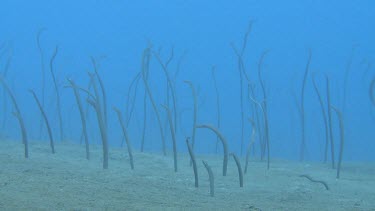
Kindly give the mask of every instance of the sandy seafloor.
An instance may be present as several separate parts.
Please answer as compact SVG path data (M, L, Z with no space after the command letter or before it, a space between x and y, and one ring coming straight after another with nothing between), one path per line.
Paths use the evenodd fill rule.
M52 155L47 142L30 143L30 159L23 158L23 145L19 143L6 141L0 141L0 210L159 210L375 210L375 163L343 163L341 178L336 180L336 171L331 169L328 164L316 163L304 163L280 160L272 160L271 169L267 171L265 162L252 160L249 165L249 169L244 178L244 187L240 189L237 168L233 159L229 158L228 173L226 177L222 177L222 155L197 155L200 188L194 188L194 178L192 169L189 165L189 159L187 154L178 154L178 161L179 172L174 173L173 166L173 159L171 153L166 157L157 153L134 152L135 170L131 171L126 148L110 148L109 170L102 170L101 155L102 151L100 146L91 146L91 161L86 160L84 147L76 144L62 143L56 144L56 154ZM212 166L215 177L215 197L210 197L208 175L201 162L202 158ZM330 190L326 191L323 185L311 182L305 178L298 177L302 174L307 174L316 179L323 180L328 183Z

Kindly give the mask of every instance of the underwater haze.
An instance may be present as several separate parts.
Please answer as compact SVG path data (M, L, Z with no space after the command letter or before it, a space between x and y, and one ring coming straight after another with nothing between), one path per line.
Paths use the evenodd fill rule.
M248 159L265 172L280 168L301 169L301 184L306 184L312 175L303 172L304 165L312 165L325 183L333 182L339 193L343 184L337 184L336 178L349 176L351 170L366 170L368 178L374 177L375 147L375 2L368 0L357 1L341 0L314 1L238 0L229 1L163 0L159 1L97 0L65 1L49 0L0 0L0 141L13 148L1 152L10 154L5 161L9 165L22 163L22 159L50 160L50 146L54 146L59 160L81 158L89 155L99 171L103 161L103 169L117 168L117 149L123 166L132 161L131 149L134 153L135 171L142 168L136 162L144 163L144 167L159 169L155 162L171 162L188 173L182 176L174 175L172 181L187 177L193 181L192 170L189 165L188 143L192 144L193 151L199 158L198 164L206 183L207 173L201 159L210 160L216 179L221 177L222 156L230 159L229 171L235 167L231 153L238 156L243 167L248 165ZM200 202L190 202L192 206L184 206L176 202L175 206L161 206L156 198L154 203L120 207L77 204L62 206L35 206L40 209L124 209L213 209L216 207L197 206ZM261 204L247 207L239 202L235 209L260 210L280 210L317 209L296 198L295 204L285 207ZM329 209L370 210L373 204L363 199L362 205L332 205ZM0 207L26 209L29 205L18 207L3 201ZM148 172L135 174L130 178L144 177ZM288 182L287 177L274 183L280 185ZM375 187L372 179L363 186ZM2 194L15 200L17 194L11 195ZM219 187L215 193L224 198ZM78 97L81 102L83 113L79 110ZM160 178L175 174L171 171ZM259 178L272 173L260 173ZM219 179L215 183L229 184ZM237 180L237 174L232 173L233 180ZM233 193L239 194L237 186ZM284 175L282 170L275 175ZM360 187L352 184L353 189Z

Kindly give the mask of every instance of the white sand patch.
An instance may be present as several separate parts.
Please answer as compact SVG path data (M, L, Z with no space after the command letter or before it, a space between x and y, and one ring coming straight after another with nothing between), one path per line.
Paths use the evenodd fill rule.
M336 171L331 169L329 164L309 163L302 163L291 161L272 161L270 170L266 170L266 162L250 161L248 172L244 178L244 187L240 189L237 168L232 157L229 161L227 177L222 177L222 155L198 155L199 188L195 188L193 171L189 164L188 154L178 155L178 172L174 174L173 165L173 158L171 153L166 157L160 154L134 152L135 171L131 171L126 149L116 148L110 148L109 170L102 170L101 153L101 146L91 146L91 161L86 160L84 146L74 144L62 143L56 143L56 154L52 156L48 143L30 143L30 159L23 158L23 145L14 142L0 141L0 210L38 209L47 210L177 210L185 209L192 210L375 210L375 163L344 163L340 179L336 181ZM208 175L201 162L202 159L206 160L213 169L215 177L215 197L210 197ZM307 174L317 180L323 180L329 185L330 191L325 190L322 184L310 182L307 178L298 177L302 174Z

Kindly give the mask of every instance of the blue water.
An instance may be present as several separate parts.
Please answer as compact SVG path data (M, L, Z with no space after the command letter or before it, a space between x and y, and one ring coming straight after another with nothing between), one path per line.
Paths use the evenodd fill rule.
M60 141L55 93L49 68L49 62L56 45L59 49L54 65L62 102L63 124L66 139L79 143L81 132L81 124L72 89L63 87L67 84L66 77L72 78L81 86L87 88L89 82L87 71L93 71L90 56L94 57L99 65L99 71L107 91L108 115L108 132L111 145L118 146L122 139L122 133L112 107L117 105L125 114L128 87L141 68L142 51L151 44L153 52L159 52L163 61L167 61L173 48L174 56L168 68L169 74L174 75L179 66L180 70L175 80L177 101L177 142L179 151L186 152L185 137L191 136L193 108L193 100L190 88L182 81L191 80L198 92L198 124L217 124L216 96L210 68L215 65L220 99L222 124L220 130L229 142L230 151L240 154L241 144L240 78L238 68L238 60L231 45L241 48L249 22L254 21L243 58L247 74L255 87L257 101L263 101L257 71L259 58L264 51L269 50L263 65L263 74L267 95L271 158L299 159L301 140L301 122L298 109L303 76L310 48L312 57L305 93L306 137L305 160L322 161L324 156L325 136L323 122L318 100L313 88L311 78L313 71L317 76L318 86L325 98L323 74L327 74L331 82L331 103L344 113L345 143L343 161L374 161L375 144L374 140L375 116L369 95L369 85L375 75L373 63L375 58L375 3L369 0L357 1L247 1L243 0L227 1L190 1L186 0L140 1L111 0L51 1L0 0L0 69L2 76L10 59L10 63L6 79L16 96L26 123L28 135L31 140L48 139L45 128L40 136L40 113L28 89L34 89L42 97L42 64L45 69L46 85L44 105L56 139ZM166 118L166 113L160 104L166 104L167 82L161 67L154 56L151 60L149 80L163 123L168 150L172 150L171 137ZM142 134L144 84L140 79L135 104L134 115L128 127L133 147L139 151ZM17 140L21 138L17 121L11 114L13 110L8 95L1 92L1 136ZM148 99L145 151L161 151L161 143L156 116ZM216 136L208 130L198 129L196 137L196 151L202 153L215 153ZM255 118L251 111L251 102L247 97L247 84L244 80L244 143L246 148L251 134L251 126L246 118ZM88 122L91 144L100 144L100 135L94 110L90 108ZM340 142L338 119L334 113L333 123L336 157ZM43 29L40 39L43 54L43 65L37 45L37 33ZM256 138L255 153L259 156L259 133ZM346 89L344 84L346 70L348 73ZM7 97L5 109L3 97ZM85 103L85 95L81 94Z

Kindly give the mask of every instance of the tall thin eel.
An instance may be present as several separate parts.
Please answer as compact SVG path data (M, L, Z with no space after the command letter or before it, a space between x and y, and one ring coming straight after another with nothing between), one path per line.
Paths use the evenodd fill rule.
M313 179L311 176L307 175L300 175L300 177L302 177L306 178L310 181L314 183L319 183L323 185L327 191L330 190L328 185L325 181Z
M342 160L344 145L344 131L343 116L341 112L336 107L332 106L331 107L336 113L339 121L340 135L340 145L339 158L337 166L337 171L336 178L338 179L340 178L340 174L341 168Z
M141 152L145 151L144 150L145 141L146 137L147 121L147 92L148 91L144 90L143 101L143 124L142 133L141 148Z
M262 109L264 113L265 124L264 129L264 133L265 133L263 138L264 140L262 143L262 147L263 149L261 153L261 158L263 158L265 153L266 148L267 149L268 159L269 161L269 156L270 152L269 145L270 140L269 135L268 113L267 96L267 95L264 82L262 73L263 71L263 67L264 61L270 50L266 50L264 51L263 51L259 59L257 67L258 73L258 79L261 86L261 89L263 97L263 107ZM253 97L255 97L253 89L251 89Z
M241 155L242 155L244 147L244 127L245 119L244 121L245 116L244 107L243 96L244 98L243 83L243 75L247 81L250 81L249 76L247 75L243 57L246 49L249 36L252 30L253 25L254 21L250 21L247 29L243 38L242 46L240 51L239 52L233 43L231 44L234 51L238 58L238 68L240 79L240 97L241 127Z
M186 138L186 142L188 149L189 154L192 161L194 174L195 180L195 187L196 187L200 186L198 184L198 173L196 161L195 155L191 145L189 141L189 138Z
M351 54L346 66L346 68L344 74L344 82L343 105L342 111L344 115L346 115L347 101L347 95L349 79L349 74L352 68L353 59L355 51L357 47L358 46L354 45L353 44Z
M234 50L238 58L238 68L240 79L240 84L239 82L240 88L240 106L241 124L241 156L242 154L244 143L244 112L243 93L243 75L246 74L244 66L243 61L242 55L239 53L238 52L234 46L233 44L232 47Z
M178 169L177 162L177 145L176 140L175 131L173 127L173 124L171 112L169 108L165 105L162 105L165 110L167 111L167 115L170 127L171 134L173 145L174 164L174 170L176 173Z
M166 84L166 97L165 102L164 104L169 106L170 104L170 96L171 90L169 81L167 77ZM174 48L173 45L169 57L165 63L165 69L168 69L168 67L171 61L173 60L174 56ZM162 53L161 52L161 48L156 54L154 50L153 53L157 59L158 61L161 65L162 66L164 65L159 55ZM165 133L165 134L169 133L166 131L168 130L167 128L169 123L168 122L168 117L166 117L165 122L165 127L164 125ZM173 88L175 88L174 84L173 83ZM173 99L175 98L172 98L173 102L175 102ZM175 118L177 113L173 113L175 114ZM175 131L177 128L178 127L175 127ZM164 67L163 70L164 72ZM176 118L175 120L177 120ZM175 132L177 132L176 130ZM159 59L158 57L159 56Z
M243 173L240 161L236 154L232 153L229 155L232 155L234 159L237 166L238 171L239 175L239 179L240 187L243 187Z
M212 74L212 76L214 84L215 91L216 97L217 116L217 128L220 129L221 127L221 114L220 101L220 97L217 82L215 73L216 69L216 68L214 65L211 70ZM217 154L218 150L219 137L217 137L216 145L216 149L215 150Z
M2 129L4 129L6 125L7 117L7 112L8 108L7 103L7 98L5 97L3 97L3 111L4 115L2 123ZM6 78L9 70L12 58L12 52L10 56L7 60L5 66L3 70L2 77ZM6 94L6 90L4 88L3 92L3 96L7 95Z
M361 63L361 65L364 65L364 67L365 65L364 70L361 77L361 81L364 85L366 83L365 80L368 79L368 75L373 68L373 63L367 59L363 59Z
M43 107L34 91L33 90L29 90L30 92L33 96L35 100L42 115L46 125L48 133L50 140L50 146L53 154L55 153L54 142L51 128L46 114Z
M136 98L137 92L138 89L137 89L141 75L141 72L138 72L136 76L134 77L129 86L128 89L126 103L126 109L125 113L126 119L126 127L128 127L134 110ZM134 94L132 103L130 103L131 97L131 92L133 88L134 85Z
M336 168L335 167L335 155L334 144L334 140L332 124L332 116L331 107L330 90L330 83L329 79L327 75L325 75L326 83L326 89L327 95L326 93L327 101L327 109L328 117L329 129L330 137L331 151L331 155L332 169Z
M89 142L88 140L87 127L85 115L82 104L81 99L79 93L79 89L73 80L68 78L69 79L67 79L71 86L73 90L77 104L79 111L81 120L83 137L84 137L86 153L86 159L89 160L90 158Z
M375 82L375 76L371 81L369 88L369 96L370 100L373 105L374 107L375 105L375 98L374 94Z
M242 44L241 49L242 50L238 50L234 44L235 43L231 43L231 46L234 51L234 52L238 58L238 64L239 68L238 69L240 72L241 75L242 73L245 77L246 81L250 81L250 79L245 70L246 69L245 66L243 58L245 51L247 47L248 39L253 27L253 24L256 22L253 20L251 20L248 25L248 27L244 35Z
M0 76L0 81L5 89L9 95L12 101L15 111L13 114L18 120L20 126L22 137L22 141L24 145L24 154L25 158L29 158L28 141L27 134L23 118L20 110L15 97L14 95L7 84L2 76Z
M95 95L96 96L91 98L93 99L87 99L87 102L95 109L99 126L102 141L103 155L103 169L108 169L108 161L109 157L108 152L108 137L106 124L104 120L100 101L98 97L99 95L97 86L95 82L95 78L94 74L90 73L89 72L90 79L92 82L94 89Z
M265 106L266 104L264 99L262 103L257 102L257 101L250 97L250 100L254 103L259 106L259 107L262 111L264 117L265 133L266 135L268 132L268 126L267 128L268 122L267 113L265 111ZM271 168L270 167L270 155L269 144L269 140L270 139L266 138L267 152L268 150L267 157L267 169Z
M210 190L210 196L213 197L214 197L214 175L211 168L208 164L207 162L202 160L202 162L207 171L209 176Z
M194 151L195 141L196 131L197 119L198 103L196 91L192 82L187 80L185 80L184 83L188 84L191 89L193 98L194 109L193 112L193 120L192 137L192 148Z
M124 123L121 112L118 108L114 107L113 108L114 110L117 114L119 122L120 123L127 146L128 152L131 168L133 171L134 169L134 163L133 158L132 149L129 137L127 131L127 130Z
M84 90L87 90L83 92L87 94L86 98L89 98L91 94L90 91L92 88L93 87L92 80L89 80L87 87L88 88ZM87 106L85 108L85 114L88 119L89 116L89 110L90 106L88 103Z
M173 47L171 56L165 64L162 61L159 55L160 54L158 54L154 52L154 54L156 58L161 66L166 77L169 89L171 93L172 97L173 108L174 112L173 111L174 117L174 128L176 133L177 127L177 111L176 92L174 88L174 83L173 85L172 80L169 73L168 68L169 63L172 61L174 53L173 52ZM169 96L168 93L169 93L167 89L167 96ZM168 100L167 103L169 103Z
M61 103L60 92L57 83L54 71L54 62L56 57L58 53L58 46L56 46L55 50L50 60L50 71L53 81L56 94L58 116L59 120L60 138L62 140L64 140L64 136L63 125L61 109Z
M143 152L146 138L147 120L147 99L147 91L148 90L144 89L143 98L143 126L142 133L141 148L141 152ZM149 71L149 65L151 56L152 55L148 54L146 59L145 60L144 69L145 73L146 81L148 81ZM144 73L142 69L140 73ZM142 77L142 75L139 76Z
M98 67L96 61L93 57L91 57L92 65L93 63L95 75L98 80L101 89L103 100L102 98L104 118L105 122L105 126L107 127L107 99L105 90L104 85L104 84L98 72Z
M8 48L10 49L5 49L3 53L0 50L0 61L1 59L1 58L5 53L9 51L9 55L6 61L5 65L3 69L3 72L1 73L3 78L6 78L8 74L12 60L13 56L13 48L11 47ZM4 114L2 124L2 129L4 130L6 126L7 117L8 109L8 105L6 95L6 91L4 88L3 93L3 112ZM4 44L4 49L5 47L5 42Z
M182 62L186 56L187 54L187 50L186 51L185 49L179 58L177 62L176 72L175 70L173 78L174 83L176 83L177 76L178 76L181 70L181 66Z
M174 46L172 46L171 52L169 56L169 57L164 64L162 62L160 54L161 54L161 51L157 53L153 52L158 61L163 67L163 64L166 70L167 70L174 57ZM165 102L166 105L170 105L169 104L170 99L169 94L171 91L171 87L172 85L174 89L175 87L175 81L173 81L173 86L172 84L171 86L167 77L167 84L166 88L167 88L166 92L166 96L167 98ZM165 130L167 130L168 121L168 117L167 116L165 123ZM174 113L175 115L173 116L177 117L176 114L178 113ZM178 127L175 127L175 131L177 128ZM164 72L164 67L163 70ZM173 102L175 102L174 100ZM177 120L176 118L175 120ZM176 130L175 132L177 132ZM168 71L167 72L168 74Z
M260 149L260 154L261 160L264 160L264 157L266 149L266 142L265 137L262 130L262 127L260 127L260 116L259 111L257 108L256 104L252 103L252 105L253 113L255 117L255 121L258 134L259 145ZM250 98L255 98L255 94L253 85L249 84L248 87L249 91L248 92L248 97L249 101L251 101ZM253 152L254 150L256 148L253 148Z
M227 172L228 159L229 155L227 142L225 138L220 132L218 129L213 126L209 125L204 125L205 124L201 125L197 125L196 128L205 128L209 129L215 133L220 139L222 143L224 152L223 167L223 176L226 176Z
M308 74L310 67L312 55L311 49L310 48L309 53L307 63L305 68L304 75L302 83L300 103L301 109L301 125L302 133L300 151L300 161L302 161L304 160L306 145L305 125L305 108L304 103L305 89L306 83L308 76Z
M254 146L255 142L256 126L255 122L251 119L249 117L249 120L251 124L252 128L252 132L251 136L250 141L247 148L246 157L244 173L246 174L247 172L248 164L250 155L250 151L253 146Z
M316 92L319 102L323 119L324 124L325 128L325 145L324 158L324 162L327 162L328 153L329 137L329 133L328 124L327 115L325 111L324 102L323 104L323 99L319 91L318 87L316 83L315 76L315 74L312 75L312 80L315 92Z
M87 88L87 89L80 88L80 91L82 91L87 94L86 99L90 97L91 93L89 91L91 90L92 86L92 80L89 80L89 82ZM89 112L90 104L87 103L84 112L85 110L85 116L86 120L89 120L90 117ZM80 144L82 144L82 142L84 135L82 130L80 141Z
M142 78L144 82L145 86L146 89L151 102L158 121L160 133L162 141L162 147L163 153L166 157L166 147L164 135L164 131L163 130L159 112L155 102L150 88L148 83L146 75L146 71L145 66L147 63L146 59L149 59L150 51L150 47L149 47L144 50L142 58Z
M41 102L43 109L45 106L45 73L44 58L44 54L40 41L42 33L48 29L45 28L40 28L37 33L37 35L36 40L38 49L40 56L41 69L42 79L41 90L42 88L42 97ZM43 116L40 120L39 131L39 137L43 136L42 135L43 121Z

